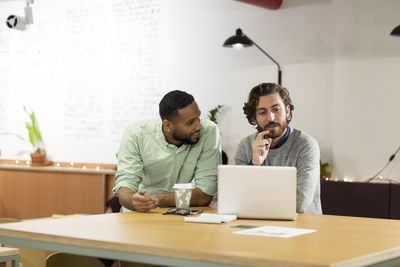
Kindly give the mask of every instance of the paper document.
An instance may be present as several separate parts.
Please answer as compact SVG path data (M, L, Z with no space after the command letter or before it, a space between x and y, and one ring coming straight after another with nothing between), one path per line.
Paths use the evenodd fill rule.
M185 222L189 222L206 223L218 223L229 222L237 219L237 215L231 215L213 214L204 213L197 217L185 217Z
M264 236L271 237L288 238L305 234L316 232L316 230L310 229L290 228L286 227L268 226L262 226L264 227L260 227L234 232L236 234L249 235Z

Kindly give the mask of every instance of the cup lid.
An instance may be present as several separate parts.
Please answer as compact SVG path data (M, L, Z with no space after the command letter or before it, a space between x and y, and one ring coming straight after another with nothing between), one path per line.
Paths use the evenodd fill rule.
M194 189L193 184L191 183L177 183L179 184L175 184L173 188L176 189Z

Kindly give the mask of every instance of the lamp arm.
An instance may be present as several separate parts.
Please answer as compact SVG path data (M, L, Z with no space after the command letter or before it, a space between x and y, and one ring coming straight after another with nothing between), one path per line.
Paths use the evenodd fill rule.
M257 44L247 36L243 34L246 37L250 40L252 44L253 44L262 52L272 61L277 65L278 69L278 83L279 85L283 84L281 82L281 78L282 74L280 64L274 59L265 51Z
M257 44L247 36L245 35L252 43L253 44L261 51L272 61L278 66L278 71L281 71L280 64L274 59L265 51Z
M383 172L395 157L396 155L400 150L400 145L395 152L391 155L388 161L384 167L377 173L371 178L366 181L369 182L376 178L379 174Z

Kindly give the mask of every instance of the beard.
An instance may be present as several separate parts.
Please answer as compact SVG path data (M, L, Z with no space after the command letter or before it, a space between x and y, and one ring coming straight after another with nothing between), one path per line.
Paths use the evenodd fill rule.
M177 140L178 141L184 143L182 144L187 144L191 145L195 144L199 141L200 137L200 135L197 137L192 137L196 134L201 132L199 131L197 131L186 136L180 134L175 131L172 134L173 139Z
M265 136L268 138L274 139L279 137L283 134L286 129L288 125L287 121L286 121L282 123L276 122L270 122L263 127L262 128L259 124L258 127L257 126L259 132L265 131L269 131L269 133ZM268 130L271 128L269 127L274 127L273 130Z

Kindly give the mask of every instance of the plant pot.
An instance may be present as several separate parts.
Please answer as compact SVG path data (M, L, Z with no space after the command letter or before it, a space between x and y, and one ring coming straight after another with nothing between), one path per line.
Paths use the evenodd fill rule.
M322 174L321 172L320 177L322 179L331 179L331 173L329 173L331 172L327 173Z
M34 166L45 166L49 164L48 160L47 162L47 157L46 153L31 153L31 165Z

